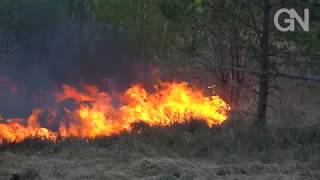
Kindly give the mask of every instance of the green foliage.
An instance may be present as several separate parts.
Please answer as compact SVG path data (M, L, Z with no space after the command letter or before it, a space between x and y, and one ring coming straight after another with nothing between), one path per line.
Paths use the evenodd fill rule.
M192 0L163 0L158 2L160 10L165 17L169 19L178 23L180 23L184 21L188 22L192 17L193 19L194 11L195 13L196 2ZM198 2L197 2L198 4L200 3Z
M97 14L97 22L107 24L112 28L122 29L128 34L130 38L138 44L140 50L144 50L148 57L153 57L154 55L161 56L167 56L171 47L179 47L177 41L189 28L190 23L194 17L194 11L196 7L196 3L192 0L185 1L181 0L162 0L150 1L144 0L140 1L132 0L125 0L121 1L113 0L99 0L97 3L96 16Z

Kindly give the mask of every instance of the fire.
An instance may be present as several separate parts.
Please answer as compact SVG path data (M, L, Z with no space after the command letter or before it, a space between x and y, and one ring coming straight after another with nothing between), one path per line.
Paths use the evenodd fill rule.
M138 121L142 121L151 126L157 125L164 126L170 125L174 123L181 123L191 118L196 118L204 120L210 126L221 124L227 119L227 114L231 107L222 99L218 96L205 96L201 90L192 88L185 82L180 83L176 82L169 83L164 81L158 85L154 86L154 91L148 92L142 85L138 84L132 86L123 93L119 95L113 96L105 92L100 91L96 86L90 85L83 85L81 90L68 85L62 85L62 91L56 94L57 104L70 100L75 103L75 107L71 109L65 108L63 117L59 121L59 125L58 129L54 131L41 126L40 116L44 113L44 109L34 109L30 116L26 120L26 124L20 121L14 120L0 121L0 144L4 142L19 142L29 138L37 138L55 141L59 138L63 138L74 137L86 139L92 139L99 137L108 136L126 131L130 131L131 124ZM46 119L47 124L52 124L52 121L56 121L56 114L59 113L52 110L48 113L55 114ZM120 102L115 105L114 100Z
M34 137L42 139L55 140L57 136L56 134L45 128L40 127L40 124L38 123L39 115L44 111L40 109L34 109L32 113L27 120L27 125L25 126L18 122L13 121L9 121L7 124L3 123L0 123L0 144L5 141L8 142L18 142L24 140L24 139Z

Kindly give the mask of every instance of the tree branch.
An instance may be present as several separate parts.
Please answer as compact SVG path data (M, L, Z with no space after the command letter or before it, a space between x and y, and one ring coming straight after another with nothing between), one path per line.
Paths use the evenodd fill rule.
M232 70L246 72L257 75L264 75L266 74L270 76L280 77L297 80L309 81L311 82L320 83L320 77L309 76L297 75L288 74L284 73L276 72L265 72L246 68L238 67L222 66L216 65L210 66L213 68L228 70Z
M2 61L7 60L14 52L15 54L15 52L18 48L19 47L14 47L10 50L9 51L9 52L2 56L0 56L0 60Z

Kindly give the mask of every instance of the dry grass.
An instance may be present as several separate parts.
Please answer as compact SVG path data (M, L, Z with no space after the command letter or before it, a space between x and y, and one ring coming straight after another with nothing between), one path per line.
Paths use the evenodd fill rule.
M50 179L125 179L186 180L196 179L200 180L205 179L320 179L320 134L317 127L301 129L283 129L275 131L254 129L246 126L236 126L231 124L210 128L200 121L192 121L184 124L177 124L170 127L150 127L142 123L136 124L133 132L112 137L96 139L90 142L72 139L61 141L55 144L50 142L35 140L28 140L22 143L2 146L0 160L0 179L7 179L15 173L25 177L33 175L33 178Z

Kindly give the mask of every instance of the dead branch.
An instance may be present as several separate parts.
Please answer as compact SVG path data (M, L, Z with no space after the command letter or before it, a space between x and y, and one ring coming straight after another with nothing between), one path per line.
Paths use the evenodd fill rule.
M299 75L295 75L278 72L265 72L257 70L250 69L241 67L235 67L225 66L215 65L211 65L211 68L214 68L228 70L232 70L246 72L257 75L263 75L267 74L267 75L276 77L280 77L297 80L309 81L311 82L320 83L320 77L308 76Z
M6 55L0 56L0 60L3 61L8 59L11 55L15 53L15 51L19 48L17 47L13 47L12 49L7 52L9 53L4 54Z

